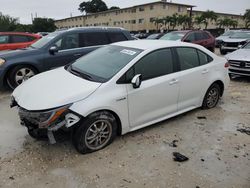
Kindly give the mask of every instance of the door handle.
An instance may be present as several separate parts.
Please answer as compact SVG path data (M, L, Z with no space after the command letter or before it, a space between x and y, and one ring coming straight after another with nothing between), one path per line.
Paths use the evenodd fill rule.
M173 79L168 83L171 85L178 83L178 80L177 79Z
M208 69L204 69L202 72L202 74L205 74L209 72L209 70Z

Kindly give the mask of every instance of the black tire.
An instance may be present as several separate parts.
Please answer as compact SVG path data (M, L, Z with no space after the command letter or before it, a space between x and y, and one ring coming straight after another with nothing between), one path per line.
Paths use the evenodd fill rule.
M96 151L100 150L109 145L113 141L117 134L117 122L115 117L110 113L106 111L101 111L103 112L97 112L90 115L74 130L72 141L77 151L82 154L90 153ZM100 133L93 132L92 128L99 126L103 122L104 122L106 127L106 124L108 128L104 130ZM95 142L95 145L97 140L97 145L100 140L102 136L101 134L105 132L106 134L109 132L106 140L101 144L99 146L91 146L91 144ZM91 140L87 141L91 136L91 132L93 134ZM107 132L105 130L109 130ZM99 130L100 131L101 127Z
M36 69L31 66L27 65L20 65L13 67L9 72L9 74L7 76L7 82L10 88L14 89L19 85L25 80L26 80L30 78L36 74L37 74L37 73ZM19 73L23 72L24 69L26 74L27 75L23 75L24 79L24 80L21 79L17 81L17 79L16 79ZM30 72L27 72L28 71Z
M202 107L204 109L209 109L214 108L217 104L220 98L221 93L221 89L219 85L216 83L215 83L211 85L207 91L203 100Z

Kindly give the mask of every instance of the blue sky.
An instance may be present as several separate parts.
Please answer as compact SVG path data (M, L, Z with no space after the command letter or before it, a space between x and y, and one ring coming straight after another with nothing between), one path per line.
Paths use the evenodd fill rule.
M4 14L8 14L14 17L18 17L21 23L25 23L26 24L31 23L31 13L34 17L36 13L40 17L50 17L56 19L60 19L68 17L72 14L74 16L80 15L78 8L79 4L84 0L45 0L41 1L33 0L0 0L0 11ZM245 10L250 8L250 0L172 0L172 2L177 3L189 4L198 6L194 10L206 10L208 9L220 12L236 14L244 14ZM106 4L110 7L111 6L118 6L122 8L129 6L137 5L139 4L158 1L156 0L104 0Z

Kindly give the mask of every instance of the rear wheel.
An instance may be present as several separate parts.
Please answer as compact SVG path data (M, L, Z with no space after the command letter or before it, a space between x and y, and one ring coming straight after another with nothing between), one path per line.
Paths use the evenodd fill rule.
M214 83L215 84L211 85L207 91L203 101L202 108L207 109L214 108L217 104L220 98L221 90L220 86L218 84Z
M93 152L102 149L108 145L113 141L117 134L117 122L115 118L111 113L104 111L105 112L100 112L94 113L87 117L85 121L76 129L74 134L73 135L73 143L77 151L83 154Z
M32 77L36 74L37 74L37 72L33 67L26 65L20 65L11 69L7 77L7 81L9 86L13 89L15 88L22 83Z

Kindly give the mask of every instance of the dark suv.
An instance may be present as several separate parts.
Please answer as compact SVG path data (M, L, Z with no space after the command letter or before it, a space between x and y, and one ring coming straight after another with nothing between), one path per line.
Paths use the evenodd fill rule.
M115 42L129 40L133 40L129 32L123 28L95 27L85 27L81 28L75 28L67 30L57 31L46 36L30 46L30 47L18 50L5 52L0 53L0 88L4 85L5 81L12 89L16 87L24 81L28 79L38 73L62 66L72 62L82 56L104 45Z
M179 40L184 42L188 42L201 45L213 52L214 52L215 46L215 39L210 32L202 30L183 30L181 31L173 31L166 34L159 39L164 40L175 40L175 41Z

